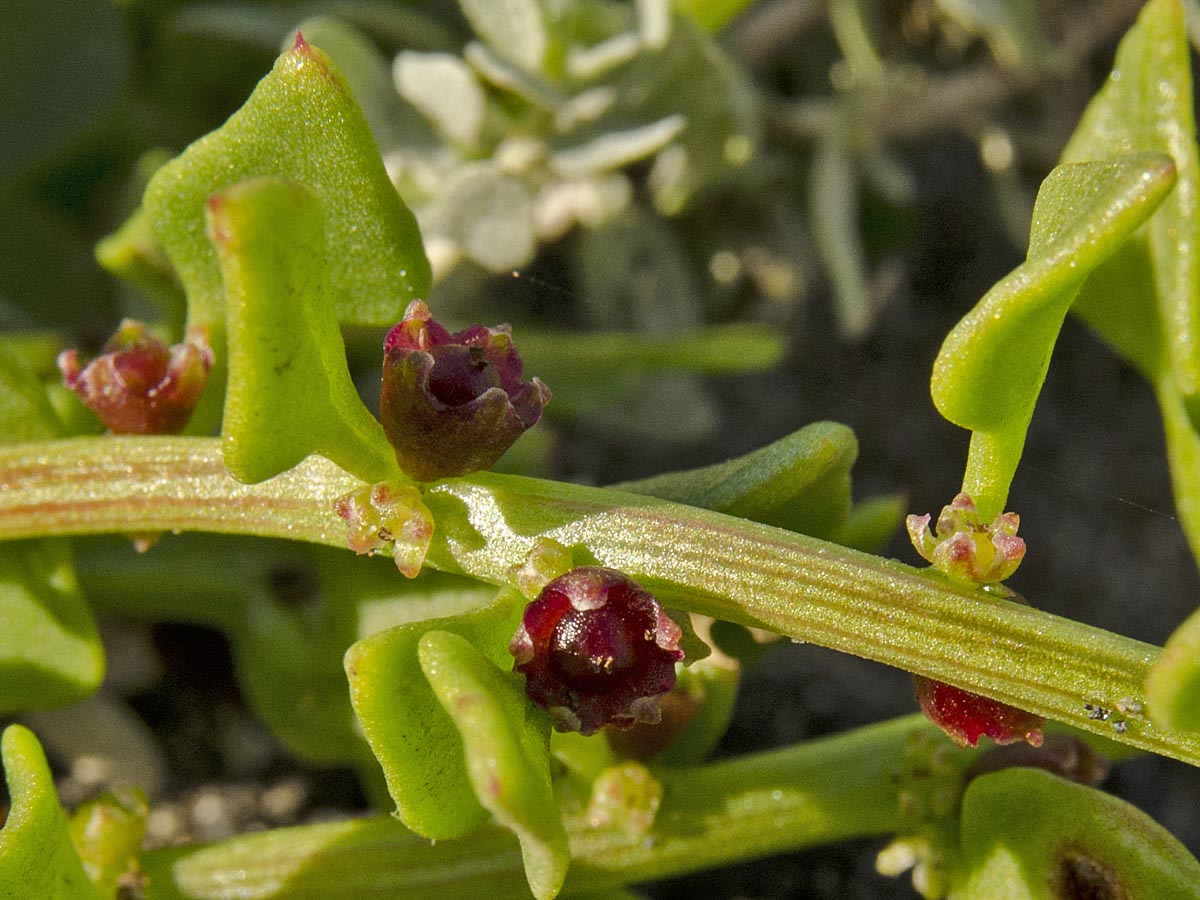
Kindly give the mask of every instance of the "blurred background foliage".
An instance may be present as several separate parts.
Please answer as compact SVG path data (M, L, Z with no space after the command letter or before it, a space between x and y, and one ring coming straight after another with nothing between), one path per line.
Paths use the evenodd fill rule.
M122 314L178 322L167 274L127 259L149 240L134 220L99 253L106 267L131 276L160 300L148 309L146 293L106 277L93 262L93 246L135 208L144 182L165 157L221 123L243 100L297 28L338 62L363 107L391 178L420 221L437 282L429 302L450 322L509 320L518 328L638 333L649 340L613 343L613 355L556 371L554 417L612 441L686 447L713 440L720 425L718 405L697 374L714 355L732 372L769 368L814 306L833 319L840 341L860 344L877 329L881 310L904 299L920 272L910 250L948 184L930 183L929 154L948 143L970 146L981 187L971 214L992 219L1014 251L1024 245L1034 186L1052 164L1095 78L1093 68L1139 4L997 3L986 0L706 2L545 0L213 2L87 0L68 6L14 0L15 52L4 59L0 100L6 126L0 153L0 235L8 251L0 262L0 328L76 329L72 337L94 342ZM655 352L653 338L733 323L755 323L768 328L706 331L674 355ZM533 338L529 363L554 368L549 342ZM374 353L374 334L351 346L365 360ZM593 366L621 370L598 385ZM943 180L961 175L948 163Z
M230 0L7 0L8 48L0 64L0 328L49 382L59 346L98 346L127 314L180 328L181 296L134 213L154 169L237 110L297 28L338 62L363 107L391 179L420 222L436 277L428 303L447 324L512 322L528 367L556 391L547 418L500 463L504 469L598 483L634 479L743 454L818 418L847 422L858 435L857 493L883 495L891 521L906 490L914 512L938 510L958 485L966 438L938 418L928 398L928 367L945 332L1025 253L1033 196L1110 66L1114 47L1142 5L1136 0L610 0ZM291 771L280 747L326 769L273 799L277 807L341 805L358 790L341 766L358 764L339 655L348 642L413 614L384 570L305 550L188 537L129 582L127 542L79 542L82 591L101 615L111 671L105 690L84 708L29 717L53 753L70 760L80 732L122 734L110 755L154 776L195 838L290 817L261 804L243 815L235 798L215 825L185 810L197 781ZM1173 518L1158 415L1150 391L1077 325L1067 325L1011 497L1032 551L1013 585L1050 610L1159 644L1195 605L1196 569ZM771 665L750 667L721 753L779 744L862 724L914 708L907 676L816 648L767 650ZM820 897L912 895L903 884L878 879L861 847L811 853L799 867L747 867L729 875L726 893ZM1195 772L1157 758L1122 766L1112 784L1199 850ZM185 609L156 597L163 571L189 558L225 559L238 577L201 579ZM346 343L364 396L377 393L380 331L356 328ZM471 584L432 583L428 595L470 593ZM147 631L122 622L163 616L177 623ZM708 875L663 890L707 891ZM1200 27L1195 2L1188 2L1194 44ZM132 695L139 719L112 698Z

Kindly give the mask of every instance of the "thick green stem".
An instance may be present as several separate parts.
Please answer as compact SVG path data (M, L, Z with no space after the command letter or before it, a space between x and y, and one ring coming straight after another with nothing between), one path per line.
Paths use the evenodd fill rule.
M1145 706L1143 680L1159 648L984 594L955 587L923 571L790 532L723 515L628 493L508 476L482 474L429 486L424 496L438 523L427 561L433 566L499 584L510 583L510 568L521 563L539 535L584 548L601 563L630 573L672 606L754 626L900 667L1144 749L1200 765L1200 734L1159 730L1139 713ZM361 484L331 464L315 458L259 486L240 485L226 474L215 439L94 438L0 447L0 539L62 534L197 530L279 537L345 546L345 528L332 509L333 499Z
M110 436L12 445L0 449L0 539L49 535L201 531L281 537L346 547L346 526L333 511L334 500L363 484L324 459L313 457L280 476L252 486L234 481L225 466L218 438L130 437Z
M566 817L573 859L564 896L708 868L725 863L852 838L893 832L901 825L896 780L910 734L934 727L914 715L835 737L701 767L662 772L665 796L652 830L644 835L595 830L580 816ZM215 900L219 898L318 900L405 898L524 900L530 896L516 840L510 833L492 825L459 840L431 843L417 837L390 818L379 818L246 835L207 846L156 851L146 855L147 900Z

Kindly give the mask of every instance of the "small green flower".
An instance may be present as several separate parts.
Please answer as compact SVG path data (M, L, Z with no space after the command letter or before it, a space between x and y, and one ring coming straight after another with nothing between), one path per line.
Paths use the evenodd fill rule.
M976 586L1001 582L1013 574L1024 557L1026 549L1024 541L1015 535L1020 521L1017 513L1009 512L996 516L990 524L984 523L971 497L960 492L939 514L935 534L929 529L930 515L909 515L906 521L909 536L918 553L952 581L963 585ZM914 684L922 712L960 746L976 746L980 737L986 736L1001 745L1023 741L1036 748L1042 745L1044 718L990 698L919 675L914 675ZM1019 594L1007 591L1009 598L1024 603Z
M1001 582L1013 574L1022 560L1026 549L1024 541L1016 535L1019 525L1019 516L1011 511L998 515L989 525L983 522L971 497L960 492L941 512L936 523L936 535L929 530L931 514L907 516L906 524L910 539L920 555L953 581L974 585Z
M400 572L411 579L419 574L434 530L434 520L415 486L401 482L380 482L339 498L335 506L336 511L348 524L348 546L358 554L375 554L389 547Z

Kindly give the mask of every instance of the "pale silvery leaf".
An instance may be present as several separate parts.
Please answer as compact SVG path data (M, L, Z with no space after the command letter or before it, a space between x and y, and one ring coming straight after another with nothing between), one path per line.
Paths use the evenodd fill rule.
M639 36L643 46L649 49L659 49L664 46L670 38L671 26L671 9L668 0L637 0L636 4Z
M573 177L610 171L651 156L675 139L686 127L686 118L677 114L669 116L647 125L602 135L584 144L555 152L550 159L551 168L558 176Z
M396 56L393 67L393 78L397 91L423 114L452 142L468 148L477 146L486 112L486 100L482 89L472 69L452 54L404 51Z
M544 17L537 0L459 0L459 6L475 32L498 56L528 72L540 71L545 57L547 41Z
M463 166L448 179L436 201L421 212L422 231L428 237L445 237L453 241L466 255L485 268L495 272L507 272L525 265L532 258L536 248L532 222L532 200L522 179L501 172L491 165L485 163Z

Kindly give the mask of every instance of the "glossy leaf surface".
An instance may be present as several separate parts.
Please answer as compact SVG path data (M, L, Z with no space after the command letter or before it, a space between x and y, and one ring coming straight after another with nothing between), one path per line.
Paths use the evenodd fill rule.
M448 603L410 623L398 625L357 642L346 652L345 661L353 707L369 745L381 765L399 818L411 829L433 840L459 836L482 824L487 814L472 790L459 732L452 718L442 708L418 661L418 646L425 633L433 629L455 633L485 649L491 663L512 668L506 644L516 628L521 607L508 594L480 607L478 595L463 595L455 608Z
M247 178L264 175L291 178L308 186L316 195L324 211L331 300L338 321L349 324L387 325L399 319L408 301L425 293L430 273L413 216L403 205L386 175L374 139L342 76L322 51L298 40L295 47L282 55L245 104L221 128L198 141L154 176L144 199L154 235L166 251L187 291L191 324L219 324L223 319L223 285L216 255L205 234L204 205L209 196Z
M430 631L420 640L419 662L445 712L452 718L462 738L470 780L481 803L497 820L515 832L521 845L526 875L535 898L546 900L555 897L562 887L569 861L569 848L550 780L549 749L550 719L528 703L517 676L506 674L469 641L459 635L443 631Z
M974 779L964 796L962 812L963 875L950 895L951 900L989 900L1000 897L1010 900L1056 900L1079 897L1193 900L1200 896L1200 865L1174 837L1138 809L1115 797L1036 769L1016 768Z
M230 368L222 435L225 460L235 477L253 484L280 473L315 451L368 481L381 481L396 474L394 456L381 426L361 402L349 374L334 305L336 286L330 272L336 252L327 239L327 218L315 193L297 182L271 178L243 181L213 196L208 203L210 232L218 255L226 293Z
M0 896L6 900L19 900L36 897L40 900L104 900L104 895L86 877L71 842L67 819L60 805L44 752L32 733L20 725L10 725L3 733L0 750L12 804L6 821L0 832Z

